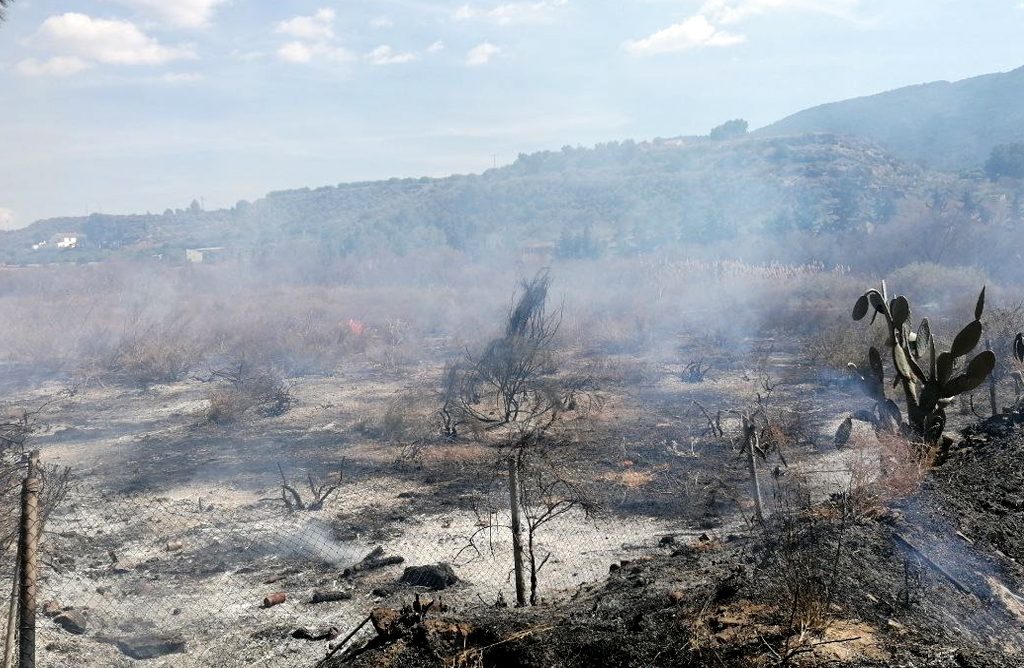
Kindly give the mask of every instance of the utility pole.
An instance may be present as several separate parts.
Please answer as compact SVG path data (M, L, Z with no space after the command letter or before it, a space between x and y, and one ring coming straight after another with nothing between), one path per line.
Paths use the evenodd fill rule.
M497 154L492 154L493 166L493 168L497 169L496 168L496 162Z

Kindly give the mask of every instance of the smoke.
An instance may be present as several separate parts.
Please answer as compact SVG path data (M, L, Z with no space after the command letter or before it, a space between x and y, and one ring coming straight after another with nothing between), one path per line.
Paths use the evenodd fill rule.
M315 560L334 566L340 570L359 562L365 553L365 549L350 543L342 543L334 539L330 527L321 520L311 519L303 525L289 529L282 529L277 541L287 554Z

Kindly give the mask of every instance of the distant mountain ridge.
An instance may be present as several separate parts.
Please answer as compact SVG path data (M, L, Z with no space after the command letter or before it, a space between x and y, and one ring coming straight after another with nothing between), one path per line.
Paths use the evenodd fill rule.
M893 154L917 162L930 169L953 172L981 168L995 145L1024 140L1024 66L1009 72L983 75L954 82L941 81L905 87L873 95L821 105L794 114L756 131L753 136L764 137L821 132L825 133L855 135L874 140Z

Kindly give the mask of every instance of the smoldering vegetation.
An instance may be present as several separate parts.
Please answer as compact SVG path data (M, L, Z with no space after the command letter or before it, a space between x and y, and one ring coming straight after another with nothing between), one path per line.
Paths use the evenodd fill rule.
M93 625L77 636L44 621L56 658L83 657L90 666L122 658L104 638L167 628L188 638L191 658L240 666L288 655L313 666L324 645L292 635L353 626L374 607L396 612L395 630L361 634L352 645L373 659L373 649L418 637L427 613L402 611L423 588L401 577L405 568L450 566L457 582L444 591L445 610L478 630L459 649L443 631L425 644L409 640L393 665L415 665L429 655L502 666L509 657L485 648L507 641L523 665L543 665L559 647L589 658L628 659L585 641L598 629L653 665L699 665L717 656L727 665L781 665L838 660L861 666L899 656L906 627L938 656L982 656L983 638L996 637L1014 657L1020 650L1016 543L999 537L1017 529L985 513L999 496L971 451L1014 434L1023 388L1015 340L1024 323L1017 286L985 268L917 262L877 274L869 267L719 259L713 247L689 254L653 252L631 257L559 258L535 250L488 256L447 249L398 256L387 252L299 263L291 255L193 265L138 261L10 267L0 271L2 382L8 421L20 429L4 452L9 487L4 503L14 507L21 451L37 447L55 475L67 468L47 541L63 613L80 612ZM991 377L943 404L944 432L957 440L938 458L926 430L915 434L892 348L904 333L894 295L909 295L915 334L923 317L939 352L962 346L961 330L977 313L980 287L986 286L982 335L975 345L998 353ZM899 419L879 420L879 399L861 388L878 359ZM850 317L857 298L886 279L885 307L858 323ZM941 609L974 610L963 598L991 606L958 626L941 626ZM632 608L651 616L625 629L616 620ZM538 610L509 618L493 606L518 604ZM984 418L989 431L960 439L959 430ZM954 467L970 464L971 485L961 486ZM530 629L567 624L555 639ZM666 610L679 611L684 626L657 617ZM950 375L966 372L970 358L961 354ZM673 650L661 656L650 648L664 640ZM927 583L945 588L929 599ZM869 573L858 591L855 572Z

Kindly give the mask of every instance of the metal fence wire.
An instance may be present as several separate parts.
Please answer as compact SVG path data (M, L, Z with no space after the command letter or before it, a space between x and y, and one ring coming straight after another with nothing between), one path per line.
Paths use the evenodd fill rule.
M333 642L347 635L375 606L402 607L417 593L431 591L453 609L516 603L508 495L480 500L476 511L425 504L406 482L382 478L348 483L318 511L289 509L278 499L241 499L230 490L215 498L156 498L75 490L48 520L40 537L35 666L133 666L141 660L148 666L217 666L223 668L271 665L315 666ZM663 521L642 518L598 523L573 509L538 529L534 548L543 565L538 576L538 597L549 600L565 597L607 574L609 563L640 551L655 549L667 528ZM3 591L12 591L14 552L3 559ZM354 640L373 631L367 625Z

